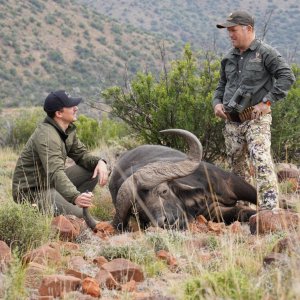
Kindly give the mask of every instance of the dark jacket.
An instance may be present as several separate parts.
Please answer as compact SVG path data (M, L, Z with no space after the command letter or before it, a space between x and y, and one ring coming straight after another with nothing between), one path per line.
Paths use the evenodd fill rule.
M255 39L247 50L241 54L239 50L234 48L225 56L221 62L220 79L213 98L213 106L222 103L226 107L238 88L241 87L246 91L252 93L251 101L248 106L252 106L262 101L264 97L265 97L273 103L286 96L289 89L295 80L295 77L289 66L275 49L268 45L256 39Z
M53 119L46 117L43 123L38 126L26 144L17 162L13 176L13 184L12 186L14 199L17 200L19 191L35 190L40 191L49 188L54 188L68 201L74 203L75 199L80 193L66 175L65 171L65 164L67 156L71 158L79 165L90 171L94 170L100 158L90 154L83 143L78 138L76 132L76 126L72 123L67 129L65 133Z

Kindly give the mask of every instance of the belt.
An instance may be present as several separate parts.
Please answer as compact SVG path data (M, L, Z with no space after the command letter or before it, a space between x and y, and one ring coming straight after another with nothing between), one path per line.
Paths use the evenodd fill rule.
M253 119L251 118L252 112L254 108L253 106L250 107L246 108L243 112L239 113L235 112L228 113L227 111L226 113L228 120L232 121L233 122L243 123L244 122Z

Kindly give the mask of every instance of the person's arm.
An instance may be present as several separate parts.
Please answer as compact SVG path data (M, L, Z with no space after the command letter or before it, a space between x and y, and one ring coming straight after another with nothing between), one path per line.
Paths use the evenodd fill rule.
M295 80L295 77L290 67L284 59L280 55L276 50L272 49L266 54L264 61L265 66L268 71L275 79L273 86L270 90L265 97L265 101L269 100L273 103L283 98L287 95L288 91Z
M215 116L219 117L223 119L227 119L227 116L226 116L223 104L223 99L226 83L227 82L225 72L225 66L223 60L221 63L220 74L220 78L216 89L214 95L212 103L214 110Z

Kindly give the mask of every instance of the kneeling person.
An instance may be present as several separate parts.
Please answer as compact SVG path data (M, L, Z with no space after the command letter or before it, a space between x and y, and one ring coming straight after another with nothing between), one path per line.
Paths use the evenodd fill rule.
M93 191L97 183L103 186L107 183L108 177L108 171L106 161L89 153L86 147L79 139L76 132L76 127L73 123L77 118L78 105L82 99L80 98L73 98L63 90L60 90L55 92L51 92L46 98L44 104L44 109L47 114L45 119L36 129L27 142L18 160L14 171L12 188L14 201L19 203L25 201L37 204L41 211L56 215L61 214L71 214L82 218L83 207L90 207L92 203L92 193L87 191ZM65 169L66 158L71 157L76 164Z

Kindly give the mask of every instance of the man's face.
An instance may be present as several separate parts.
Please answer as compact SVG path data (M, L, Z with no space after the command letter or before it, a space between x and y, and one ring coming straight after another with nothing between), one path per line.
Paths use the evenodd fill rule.
M228 27L227 30L233 47L243 50L248 46L249 34L249 29L247 26L237 25L236 26Z
M65 107L60 111L61 113L61 120L67 123L71 123L76 121L77 119L77 115L78 107L76 106L72 106L74 107Z

